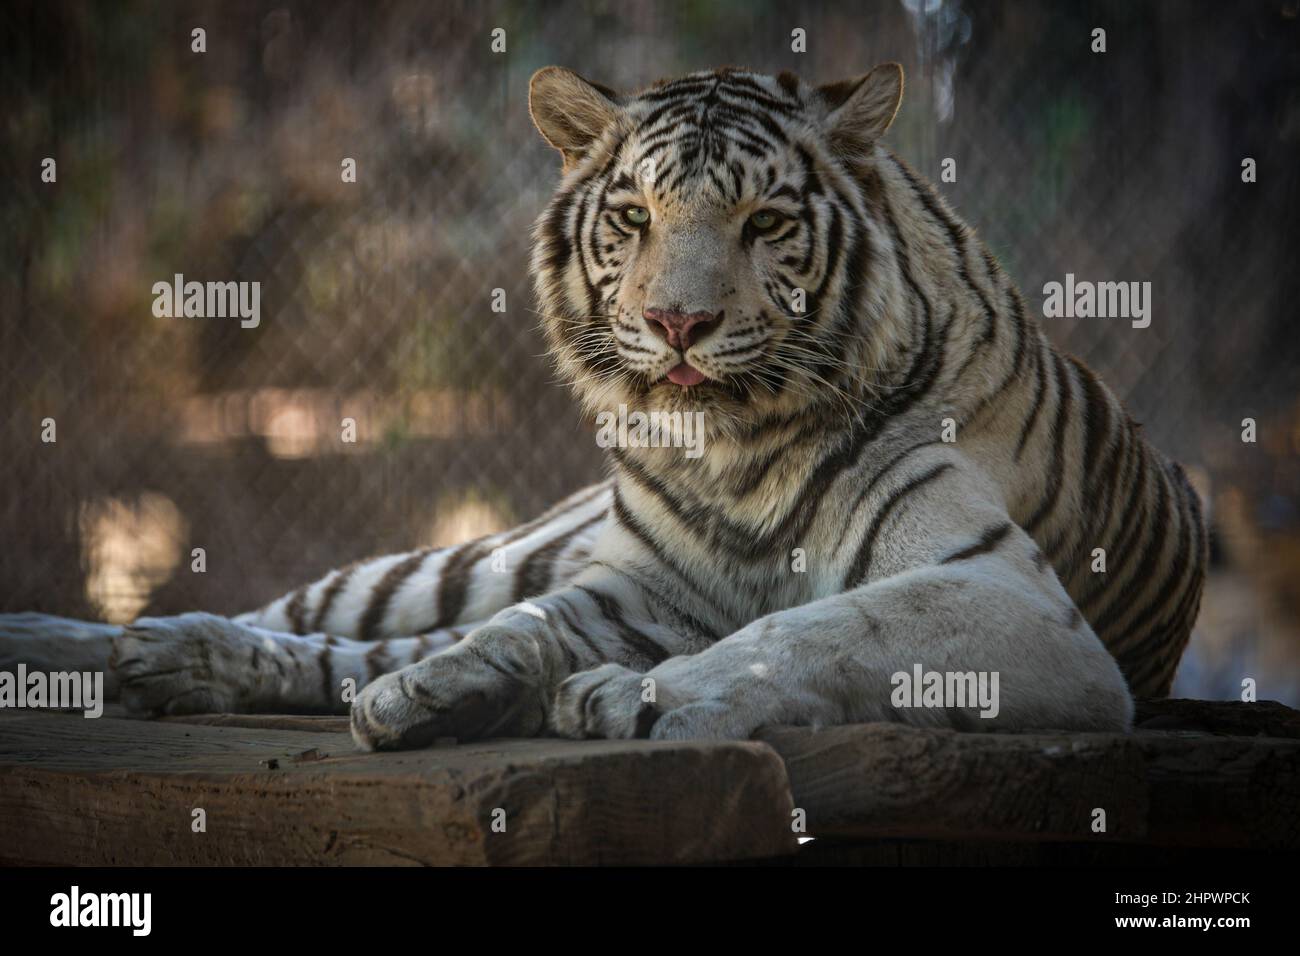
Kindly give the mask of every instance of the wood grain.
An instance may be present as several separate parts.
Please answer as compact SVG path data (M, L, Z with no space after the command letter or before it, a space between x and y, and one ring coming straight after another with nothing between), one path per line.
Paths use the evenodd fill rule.
M1172 848L1248 849L1263 852L1300 849L1300 713L1272 702L1141 701L1134 734L1076 734L1049 730L1023 734L960 733L884 723L826 728L771 728L745 743L615 741L499 740L402 753L357 753L343 718L282 715L209 715L146 721L0 710L0 859L8 862L98 864L672 864L790 858L797 851L791 811L801 808L821 859L836 845L860 861L1042 859ZM191 832L191 811L206 810L207 833ZM505 810L506 832L492 831L493 810ZM1098 807L1107 814L1104 833L1092 828Z
M1129 737L1101 734L981 734L911 728L896 724L880 723L819 729L774 728L761 736L785 761L796 807L806 810L810 834L817 837L858 838L915 837L941 839L1145 839L1149 805L1141 750ZM1093 808L1105 809L1107 831L1097 835L1091 830Z
M1002 734L925 730L886 723L825 728L772 728L759 735L784 761L796 806L806 811L809 831L814 836L857 840L907 837L949 840L1113 841L1154 845L1300 850L1300 738L1259 735L1259 730L1293 733L1297 712L1274 702L1151 701L1139 709L1148 726L1213 728L1200 730L1142 729L1128 735L1051 732ZM1105 810L1106 831L1093 831L1094 809Z
M405 753L359 754L345 733L85 718L47 713L0 713L0 856L11 862L81 864L439 864L444 865L661 864L771 857L793 852L797 844L790 827L791 802L781 761L763 744L533 741L505 740ZM207 833L191 832L192 809L206 810ZM493 810L505 810L505 833L492 831Z

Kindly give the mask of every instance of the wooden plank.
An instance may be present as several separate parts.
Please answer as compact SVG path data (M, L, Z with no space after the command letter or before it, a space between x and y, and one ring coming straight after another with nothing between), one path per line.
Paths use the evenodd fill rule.
M790 797L781 761L762 743L504 740L402 753L361 754L344 733L141 720L136 721L12 711L0 713L0 855L10 862L117 865L136 864L669 864L770 857L794 852ZM191 832L192 810L206 810L207 832ZM504 810L505 833L492 831L496 809Z
M920 729L889 722L824 728L773 728L759 737L774 748L785 763L796 807L805 810L811 836L856 839L898 837L958 840L1005 839L1143 839L1146 835L1148 808L1142 754L1128 737L1104 734L989 734ZM1091 830L1094 807L1106 811L1106 833L1096 834Z
M877 841L883 861L901 839L918 848L968 846L973 861L995 843L1013 856L1016 843L1045 847L1209 847L1268 850L1300 848L1300 714L1274 703L1141 701L1135 734L975 734L880 724L828 728L773 728L751 743L494 741L398 754L358 754L346 733L346 718L273 715L203 715L152 722L0 711L0 856L12 861L87 863L653 863L731 861L792 854L791 809L805 810L809 834L827 840ZM207 810L208 833L190 833L190 812L195 806ZM506 833L491 831L492 810L506 811ZM1094 809L1106 812L1106 831L1093 832Z
M303 715L219 713L160 717L156 719L166 722L228 727L293 730L349 734L350 721L348 717Z
M1262 736L1300 739L1300 712L1275 701L1242 702L1238 701L1206 701L1190 699L1147 699L1137 701L1134 725L1137 730L1186 730L1240 736Z
M1133 735L1146 760L1149 807L1148 841L1162 845L1236 847L1273 850L1300 850L1300 740L1271 737L1232 737L1186 732L1152 732Z
M981 734L911 728L891 723L825 728L773 728L760 735L784 760L796 807L804 809L812 836L844 839L919 838L942 840L1116 841L1171 846L1234 847L1265 850L1300 849L1300 739L1182 731L1141 731L1128 735L1047 733ZM1093 832L1094 809L1106 811L1106 832Z

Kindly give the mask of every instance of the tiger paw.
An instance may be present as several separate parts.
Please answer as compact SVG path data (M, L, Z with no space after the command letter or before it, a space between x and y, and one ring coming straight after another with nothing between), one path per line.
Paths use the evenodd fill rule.
M551 727L558 735L577 739L588 738L646 738L661 714L653 701L653 683L647 684L644 675L617 664L608 663L573 675L560 684L551 712Z
M552 728L563 737L585 738L677 740L698 739L747 739L762 723L746 704L713 696L708 681L692 681L690 658L676 658L643 675L616 664L608 664L571 676L558 689L551 713Z
M133 713L150 716L218 712L249 712L257 709L260 701L267 698L285 677L285 665L275 647L254 633L224 617L198 612L163 618L143 618L126 627L114 641L112 661L120 682L122 703Z
M480 629L452 649L380 677L363 688L351 707L351 730L355 743L364 750L412 749L427 746L442 737L470 740L498 736L532 736L541 731L546 719L541 686L541 655L534 640L502 628L489 626Z
M746 707L715 700L700 700L676 708L664 714L654 725L649 738L657 740L747 740L766 722L750 714Z

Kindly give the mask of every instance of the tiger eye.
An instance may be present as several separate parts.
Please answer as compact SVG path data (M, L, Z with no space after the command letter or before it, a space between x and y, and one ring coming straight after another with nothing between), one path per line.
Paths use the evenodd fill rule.
M623 211L623 217L629 224L639 227L643 226L649 222L650 216L649 210L643 207L637 206L628 206Z
M760 231L766 231L775 227L780 220L779 214L770 210L761 210L750 216L750 221L753 227Z

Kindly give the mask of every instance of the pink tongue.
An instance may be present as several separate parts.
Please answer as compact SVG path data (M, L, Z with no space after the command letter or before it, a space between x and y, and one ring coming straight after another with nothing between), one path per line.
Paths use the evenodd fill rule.
M667 377L671 382L683 386L691 386L699 384L705 380L704 374L688 364L683 362L668 372Z

